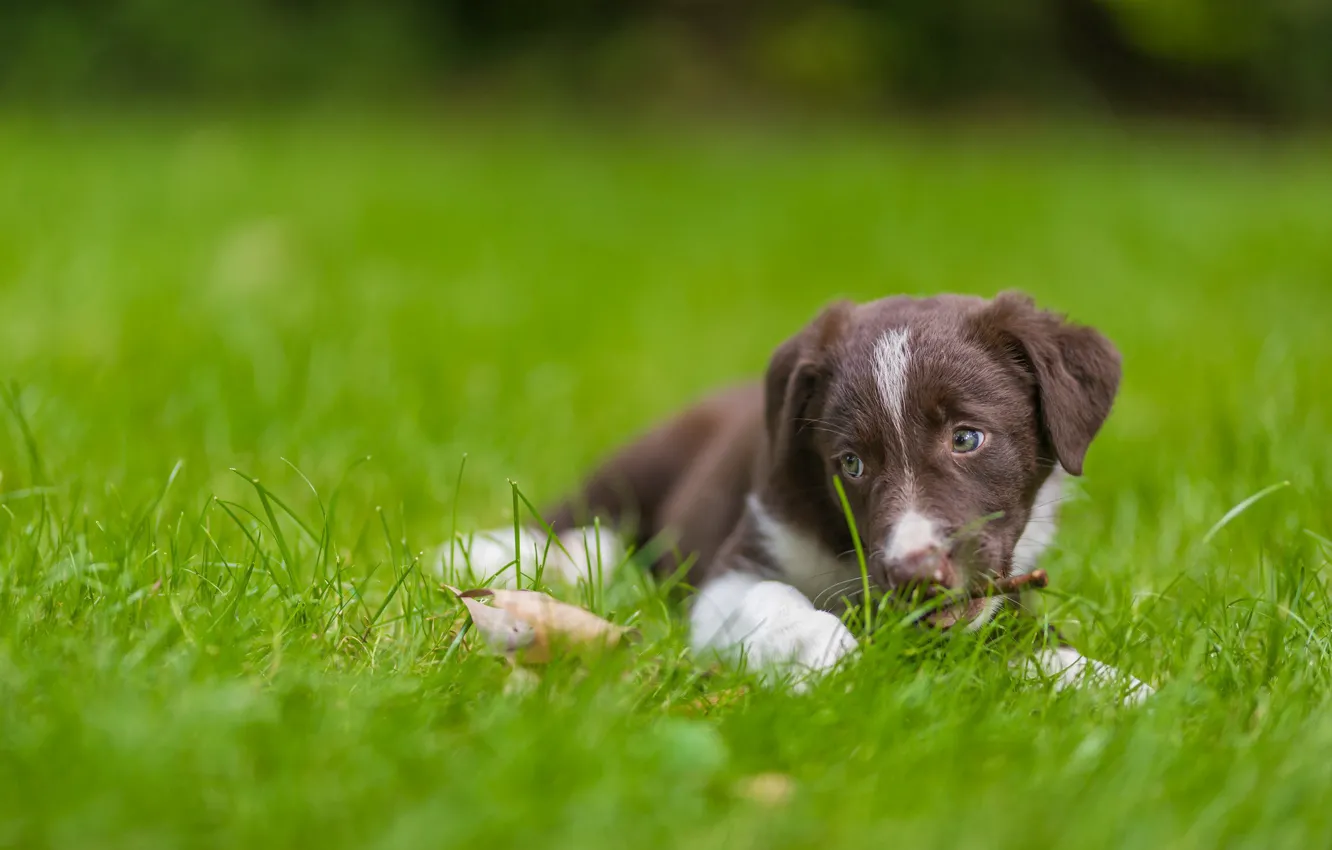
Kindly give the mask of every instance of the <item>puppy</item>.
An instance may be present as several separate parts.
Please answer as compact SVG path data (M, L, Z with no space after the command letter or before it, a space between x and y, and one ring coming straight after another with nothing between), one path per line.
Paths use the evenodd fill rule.
M604 565L617 540L587 535L589 518L600 518L639 547L658 548L657 569L668 574L688 563L688 578L699 590L689 613L694 651L739 655L764 671L825 671L856 649L856 641L838 617L819 606L859 592L862 580L849 523L834 480L839 479L862 541L871 582L889 595L928 588L962 591L1030 571L1051 539L1063 476L1081 474L1089 446L1110 412L1122 372L1118 352L1102 334L1043 310L1022 294L1004 293L992 300L948 295L923 299L892 297L861 305L837 302L774 352L763 383L719 393L642 437L597 469L577 495L546 515L561 542L547 568L574 581L597 559ZM1036 671L1065 686L1079 680L1118 681L1116 672L1063 647L1039 654ZM516 561L512 530L479 537L470 549L473 570L489 578ZM977 628L1007 601L993 596L937 610L927 618L938 627ZM524 531L523 549L540 550L537 533ZM1128 692L1141 697L1147 687L1127 676Z

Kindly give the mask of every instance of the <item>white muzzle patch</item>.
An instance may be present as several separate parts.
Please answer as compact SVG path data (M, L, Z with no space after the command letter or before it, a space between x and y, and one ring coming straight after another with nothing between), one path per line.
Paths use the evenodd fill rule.
M884 552L890 561L905 561L944 549L945 542L940 534L936 523L928 517L912 509L903 514L892 530ZM942 580L941 573L934 578Z

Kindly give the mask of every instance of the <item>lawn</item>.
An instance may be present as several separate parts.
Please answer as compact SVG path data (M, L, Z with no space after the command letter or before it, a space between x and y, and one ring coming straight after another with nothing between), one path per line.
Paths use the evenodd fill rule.
M0 847L882 847L1312 847L1332 844L1332 196L1332 144L1197 131L1062 129L676 129L432 118L41 117L0 119L0 583ZM428 568L451 531L510 522L515 490L544 505L614 444L709 389L758 374L774 347L831 297L1015 288L1103 329L1125 353L1125 384L1050 553L1046 613L1091 653L1160 686L1147 708L1130 710L1098 691L1056 693L1008 673L1024 643L883 629L856 664L798 696L692 661L668 592L630 570L595 605L643 632L641 643L599 659L563 659L520 688L503 662L456 636L464 618Z

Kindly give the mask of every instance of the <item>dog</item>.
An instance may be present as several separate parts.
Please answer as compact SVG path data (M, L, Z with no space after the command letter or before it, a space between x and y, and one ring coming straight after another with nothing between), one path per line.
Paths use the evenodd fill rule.
M763 381L719 392L638 439L595 470L579 492L545 515L558 544L547 559L546 572L573 581L589 576L593 562L611 564L625 542L658 552L654 566L665 575L683 568L698 591L688 613L693 651L739 657L760 670L822 674L855 652L858 643L839 617L818 604L859 592L863 579L847 507L861 539L868 579L877 592L898 596L923 590L964 593L1032 570L1053 536L1065 477L1081 475L1089 447L1110 413L1121 378L1121 355L1103 334L1036 306L1029 296L1007 291L991 299L970 296L890 297L860 305L838 300L774 352ZM1037 653L1032 671L1065 686L1084 681L1120 684L1135 702L1151 691L1145 684L1061 646ZM511 528L473 538L468 555L474 573L499 582L505 567L522 563ZM977 629L1014 597L973 597L932 611L925 619L935 627ZM523 529L518 546L536 555L544 547L537 529Z

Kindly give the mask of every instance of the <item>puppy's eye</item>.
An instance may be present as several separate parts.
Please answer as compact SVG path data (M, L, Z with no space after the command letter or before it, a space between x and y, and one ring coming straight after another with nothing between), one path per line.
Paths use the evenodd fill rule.
M975 452L985 441L985 434L979 430L963 428L954 431L952 437L952 452L960 454Z
M858 479L862 477L865 471L863 461L856 454L847 452L843 454L840 459L840 463L843 474L852 479Z

